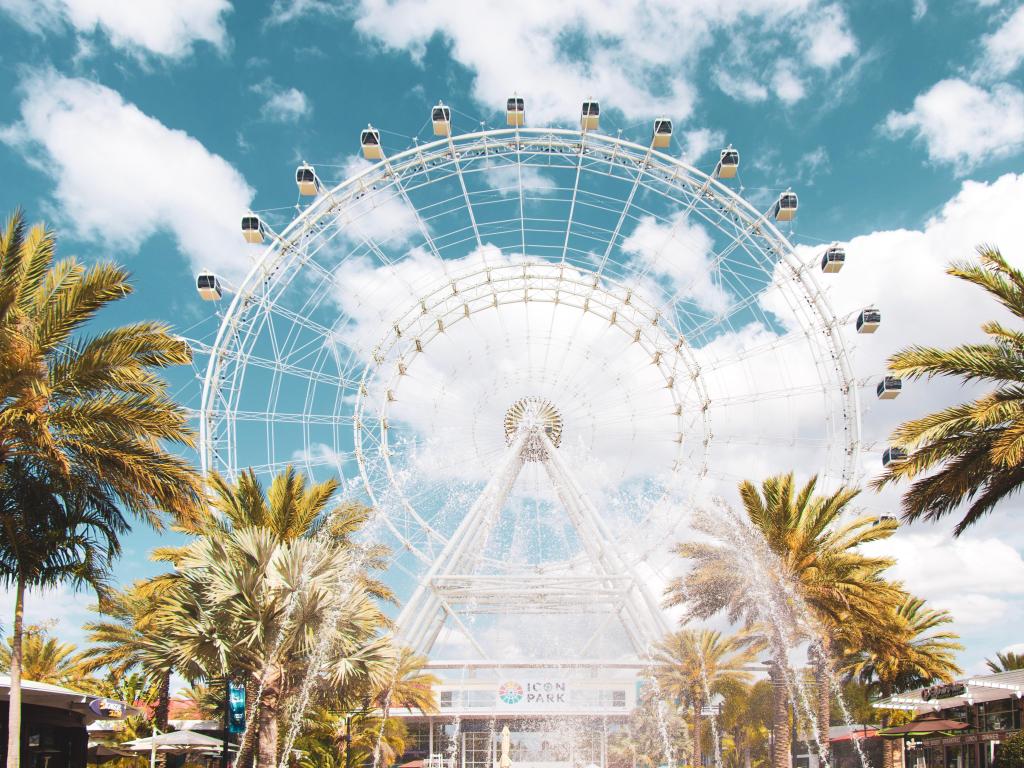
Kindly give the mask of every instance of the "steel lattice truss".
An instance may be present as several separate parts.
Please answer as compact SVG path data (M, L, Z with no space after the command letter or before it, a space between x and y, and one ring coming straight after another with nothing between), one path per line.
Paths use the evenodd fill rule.
M209 353L201 410L202 469L232 475L247 465L268 476L295 462L316 478L337 473L376 507L396 546L395 567L415 589L402 616L401 631L419 650L428 651L446 617L486 656L473 615L598 613L622 617L635 650L665 628L636 564L671 535L671 525L705 484L735 479L735 456L809 451L836 480L853 476L860 442L858 398L840 328L813 269L802 262L773 220L717 179L648 146L587 131L517 128L455 135L369 163L331 184L274 235L243 282L236 286ZM563 446L539 452L536 467L523 467L521 450L507 444L502 416L516 400L537 396L549 401L564 420ZM700 249L699 271L678 267ZM599 496L590 489L595 477L606 483ZM630 512L622 498L645 498Z

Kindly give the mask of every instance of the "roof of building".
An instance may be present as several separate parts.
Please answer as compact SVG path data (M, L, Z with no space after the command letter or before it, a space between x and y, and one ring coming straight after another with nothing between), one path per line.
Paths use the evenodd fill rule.
M91 705L95 703L105 702L118 705L123 709L123 716L140 714L141 710L122 702L118 702L56 685L28 680L22 680L21 693L23 703L75 712L82 715L87 725L101 718L101 713ZM0 675L0 701L9 701L10 675Z
M1024 697L1024 670L1013 671L991 674L966 676L951 683L928 686L887 697L876 703L875 707L913 710L930 709L937 710L946 709L968 703L977 703L1002 699L1012 696Z
M847 725L831 726L829 729L829 742L852 741L867 738L876 737L878 726L870 724L855 724L853 725Z

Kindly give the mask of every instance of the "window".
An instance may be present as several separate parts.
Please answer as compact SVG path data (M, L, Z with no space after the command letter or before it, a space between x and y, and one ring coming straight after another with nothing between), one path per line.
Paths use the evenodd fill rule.
M978 724L981 730L988 731L1000 731L1021 729L1021 711L1015 699L1002 699L1004 700L985 702L978 705Z
M454 704L454 691L440 691L439 704L440 708L451 708Z

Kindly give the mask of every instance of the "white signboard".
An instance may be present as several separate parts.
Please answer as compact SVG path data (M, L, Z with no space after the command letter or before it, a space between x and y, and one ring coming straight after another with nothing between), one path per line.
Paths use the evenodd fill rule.
M563 679L554 679L541 678L537 679L510 679L503 682L498 688L495 702L496 708L510 710L566 709L570 703L568 682Z

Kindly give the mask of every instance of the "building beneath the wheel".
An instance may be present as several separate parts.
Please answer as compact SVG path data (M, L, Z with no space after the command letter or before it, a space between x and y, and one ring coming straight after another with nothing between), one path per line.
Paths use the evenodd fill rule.
M566 662L522 663L431 661L426 669L442 681L437 688L439 713L427 716L403 710L391 712L408 727L407 749L399 765L422 762L423 768L493 768L498 764L502 728L509 726L512 764L518 768L578 768L609 765L608 737L624 728L637 704L644 664L633 662L590 662L585 664Z

